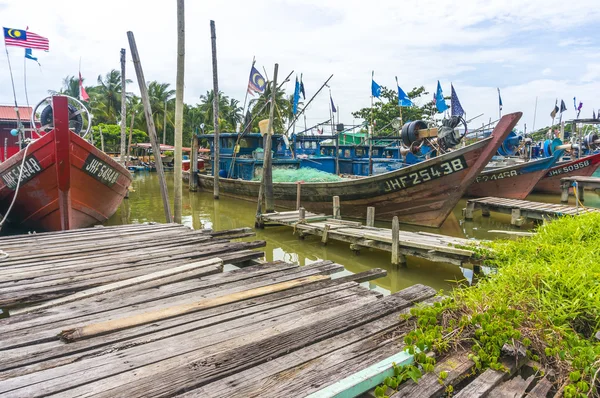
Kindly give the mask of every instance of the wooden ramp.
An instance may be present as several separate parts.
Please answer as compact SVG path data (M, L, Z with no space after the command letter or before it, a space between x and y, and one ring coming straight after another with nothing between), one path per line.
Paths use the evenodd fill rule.
M314 235L321 237L321 242L325 244L331 239L349 243L352 250L357 251L366 248L373 248L394 253L394 246L396 245L400 263L406 263L405 256L414 256L433 261L462 265L468 263L477 264L478 260L474 259L474 252L465 247L480 244L480 241L464 239L424 232L411 232L398 230L398 239L393 239L393 229L366 226L359 222L336 219L331 216L306 212L302 209L297 211L276 212L261 215L262 223L291 226L299 236ZM392 263L396 262L392 257Z
M477 210L481 210L483 216L489 216L490 212L495 212L511 214L511 224L519 226L523 225L528 219L533 220L543 220L565 216L574 216L591 212L599 212L600 209L585 207L575 207L571 206L547 203L492 197L483 197L485 198L471 199L467 200L467 206L464 210L465 219L469 220L473 218L473 212Z

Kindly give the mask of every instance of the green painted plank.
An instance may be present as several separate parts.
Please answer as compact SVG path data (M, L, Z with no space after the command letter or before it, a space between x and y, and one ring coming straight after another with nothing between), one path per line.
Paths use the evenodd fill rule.
M411 364L414 360L414 356L403 351L349 376L312 394L307 397L312 398L349 398L357 396L382 384L385 378L393 376L394 372L392 364L394 363L399 366Z

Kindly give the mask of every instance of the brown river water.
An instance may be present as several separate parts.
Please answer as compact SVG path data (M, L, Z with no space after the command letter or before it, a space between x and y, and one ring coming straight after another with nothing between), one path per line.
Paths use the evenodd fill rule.
M263 230L256 230L256 237L248 239L266 240L267 245L263 249L267 261L282 260L303 265L325 259L344 265L347 270L355 273L374 268L381 268L387 271L387 276L374 281L372 287L394 292L418 283L445 290L451 289L459 282L472 279L472 269L462 268L455 265L431 262L423 259L408 257L408 265L397 267L390 264L390 253L373 250L364 250L358 255L353 254L346 243L333 241L322 247L317 237L308 237L304 240L297 239L290 227L269 227ZM253 227L256 210L256 203L223 197L218 201L213 200L212 192L189 192L184 183L183 202L183 223L195 229L208 228L220 230L244 227ZM150 222L165 222L157 174L148 172L135 173L129 199L125 199L119 209L104 225ZM400 228L410 231L424 231L466 238L485 239L511 238L511 235L488 232L492 230L503 230L524 231L534 228L533 223L527 223L522 228L510 227L510 216L492 213L490 217L482 217L480 212L475 213L474 221L464 221L462 214L465 203L464 199L458 203L453 212L439 230L400 224ZM530 195L529 200L553 203L560 203L560 195ZM585 192L586 206L600 207L600 196L594 192ZM167 173L167 181L172 201L173 173ZM384 227L391 227L391 223L379 222L375 226ZM344 214L342 202L342 218L351 218L350 214ZM570 204L574 206L574 199L570 198Z

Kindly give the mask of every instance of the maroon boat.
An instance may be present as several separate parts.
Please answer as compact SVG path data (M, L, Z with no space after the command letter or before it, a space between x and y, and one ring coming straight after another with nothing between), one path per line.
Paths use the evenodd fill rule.
M0 165L0 211L13 225L39 231L55 231L86 227L107 220L117 209L126 194L132 179L130 173L113 159L70 130L69 123L78 117L79 112L69 104L69 98L65 96L54 96L50 107L43 110L42 115L53 121L51 130L29 144Z
M590 177L600 166L600 153L584 156L582 158L558 164L547 171L543 178L535 185L533 192L538 193L546 193L559 194L562 192L560 182L561 178L575 176Z
M342 214L349 217L364 218L368 206L376 206L376 218L380 220L389 220L396 216L404 223L433 227L439 227L451 212L470 185L488 163L497 149L521 117L522 113L519 112L503 116L489 138L416 164L383 174L345 181L325 183L306 183L302 185L302 205L308 210L315 212L331 212L332 196L340 196ZM256 200L261 182L220 178L220 194L248 200ZM275 204L280 207L294 209L296 205L297 183L273 183ZM199 186L208 190L213 190L213 176L198 175Z

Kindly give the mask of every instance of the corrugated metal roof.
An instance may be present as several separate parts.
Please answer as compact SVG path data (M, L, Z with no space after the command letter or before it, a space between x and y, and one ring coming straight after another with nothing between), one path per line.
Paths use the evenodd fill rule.
M0 120L12 120L16 121L17 119L15 110L14 106L6 105L0 105ZM19 111L22 121L29 121L31 116L32 111L32 107L19 107Z

